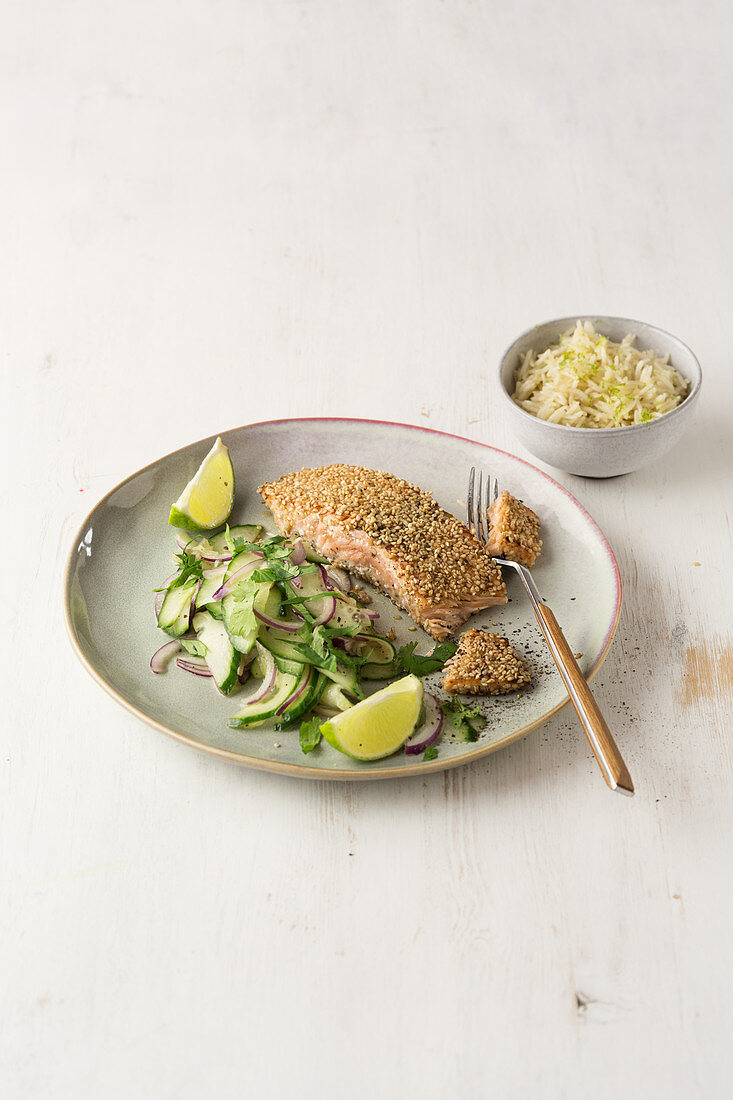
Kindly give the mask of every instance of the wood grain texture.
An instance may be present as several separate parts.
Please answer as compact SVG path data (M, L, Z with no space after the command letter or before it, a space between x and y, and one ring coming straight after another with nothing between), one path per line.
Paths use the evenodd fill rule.
M0 1091L11 1098L386 1097L728 1097L732 1086L730 976L733 965L731 861L730 520L732 371L729 316L733 153L722 132L732 107L729 6L640 2L501 5L463 0L350 3L345 0L162 0L156 3L6 4L1 17L0 330L4 388L5 537L24 567L3 570L5 717L0 768ZM626 591L618 635L593 688L637 784L633 801L609 794L572 711L477 765L427 779L362 785L309 784L234 768L162 738L114 705L77 663L62 633L61 575L72 537L92 505L126 475L176 447L239 424L283 416L356 415L424 424L518 451L497 402L493 372L515 334L543 319L594 310L645 319L674 331L694 348L706 373L695 425L665 461L623 478L595 482L551 471L595 517L616 551Z

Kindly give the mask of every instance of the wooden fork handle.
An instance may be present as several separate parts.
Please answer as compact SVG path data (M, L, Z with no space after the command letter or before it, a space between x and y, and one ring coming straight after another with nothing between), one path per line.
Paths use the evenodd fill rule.
M552 611L546 604L536 603L535 610L539 624L545 636L554 659L608 786L612 789L633 796L634 788L630 774L592 694L588 684Z

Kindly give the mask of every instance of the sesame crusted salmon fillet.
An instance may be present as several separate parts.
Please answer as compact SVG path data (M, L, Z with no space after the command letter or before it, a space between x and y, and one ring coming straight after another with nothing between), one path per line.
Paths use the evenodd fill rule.
M487 510L488 528L487 550L493 557L503 557L528 567L533 566L542 548L542 541L539 537L540 522L536 514L522 502L505 490Z
M509 693L525 686L531 682L531 670L527 662L516 654L506 637L473 628L462 635L456 653L445 663L443 687L447 692L492 695Z
M259 491L281 534L300 537L326 558L360 576L381 589L435 639L442 640L475 612L508 600L500 569L462 522L439 506L430 493L388 473L355 466L336 464L286 474L276 481L262 485Z

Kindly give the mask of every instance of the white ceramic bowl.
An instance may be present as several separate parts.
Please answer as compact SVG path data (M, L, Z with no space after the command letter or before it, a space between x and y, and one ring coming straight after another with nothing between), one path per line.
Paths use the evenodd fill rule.
M512 343L502 358L499 370L499 382L504 406L514 430L521 443L539 460L567 472L597 478L615 476L633 471L661 457L678 441L690 423L700 390L702 377L700 364L691 349L679 339L662 329L632 319L590 315L561 318L533 327ZM640 350L651 349L660 356L669 353L671 365L691 382L688 394L676 409L649 423L608 429L579 428L550 423L525 411L512 400L515 373L522 355L533 348L539 353L556 341L562 333L574 327L577 320L592 322L597 331L618 343L630 332L636 335L635 347Z

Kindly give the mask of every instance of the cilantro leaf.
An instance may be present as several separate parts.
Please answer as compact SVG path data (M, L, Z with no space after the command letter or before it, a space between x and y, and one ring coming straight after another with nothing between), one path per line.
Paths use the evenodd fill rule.
M307 721L303 721L300 726L299 737L301 749L306 754L314 750L320 742L322 737L321 729L322 721L320 717L316 716Z
M443 667L446 661L455 654L457 647L454 643L448 642L436 644L431 654L427 655L421 655L414 653L418 642L412 642L398 649L398 658L405 672L420 676L424 676Z
M167 585L155 590L156 591L168 591L183 586L193 578L198 579L202 579L203 567L203 561L192 554L188 554L186 550L182 550L174 559L178 567L178 572L172 581Z
M204 643L197 639L189 638L180 638L179 640L183 648L189 655L197 657L205 657L208 651L208 647Z
M227 627L230 632L239 636L244 637L257 632L258 625L253 606L257 589L253 586L250 590L236 591L234 595L234 600L228 615Z
M423 761L430 761L436 759L438 756L438 748L434 745L429 745L425 750L423 756Z
M443 713L452 721L459 739L464 742L474 742L478 740L480 728L476 728L477 724L481 726L486 722L479 706L471 706L462 702L458 697L454 696L440 704Z

